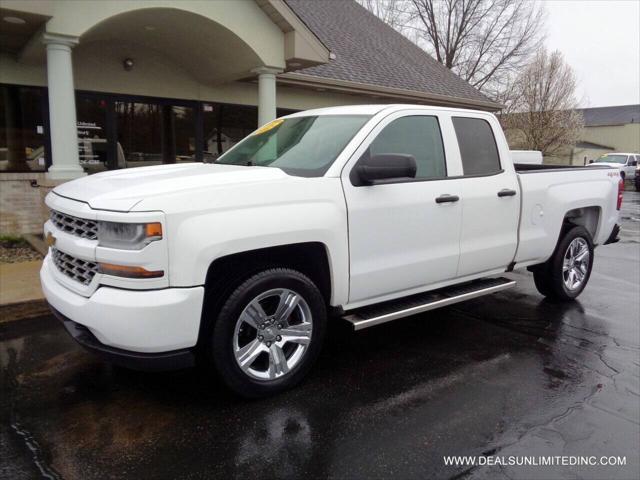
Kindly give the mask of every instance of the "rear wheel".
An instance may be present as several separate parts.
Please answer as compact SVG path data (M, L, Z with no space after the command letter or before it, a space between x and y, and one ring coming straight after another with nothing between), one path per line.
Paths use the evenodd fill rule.
M551 258L544 264L539 266L534 272L534 280L536 287L540 293L546 296L565 301L572 300L579 296L586 286L590 277L594 256L593 244L590 235L584 227L576 226L568 230L560 240Z
M326 325L326 309L324 299L319 290L309 278L295 270L283 268L272 268L251 276L231 293L221 310L214 327L210 353L216 368L227 385L238 394L248 397L260 397L280 392L298 383L308 372L320 352Z

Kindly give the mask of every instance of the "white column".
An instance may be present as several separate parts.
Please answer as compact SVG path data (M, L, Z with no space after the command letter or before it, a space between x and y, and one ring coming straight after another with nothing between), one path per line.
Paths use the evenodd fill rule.
M281 72L281 70L265 67L261 67L253 70L253 72L258 74L258 128L276 118L276 74Z
M79 163L76 114L75 95L73 77L71 48L78 43L77 37L46 33L42 39L46 46L47 58L47 74L52 164L47 173L47 177L54 180L71 179L86 175Z

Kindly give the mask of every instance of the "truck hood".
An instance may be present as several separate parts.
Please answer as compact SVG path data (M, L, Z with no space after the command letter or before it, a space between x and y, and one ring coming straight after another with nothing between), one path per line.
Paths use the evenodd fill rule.
M188 163L135 168L99 173L71 181L58 186L53 190L57 195L89 204L90 208L126 212L131 210L142 200L178 192L225 185L268 182L288 177L283 171L277 168L193 163Z

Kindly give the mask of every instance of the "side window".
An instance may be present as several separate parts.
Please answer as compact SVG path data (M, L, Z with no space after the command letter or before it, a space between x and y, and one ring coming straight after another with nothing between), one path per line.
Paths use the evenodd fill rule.
M632 155L631 154L628 158L627 165L630 166L634 166L637 164L636 160L636 156Z
M443 144L439 124L437 118L432 116L408 116L395 119L381 131L369 147L369 155L388 154L409 154L415 157L417 168L416 179L425 179L442 178L446 176L446 165Z
M487 175L496 173L501 171L500 161L495 138L490 125L487 121L483 119L463 117L454 117L453 122L459 146L463 168L464 175Z

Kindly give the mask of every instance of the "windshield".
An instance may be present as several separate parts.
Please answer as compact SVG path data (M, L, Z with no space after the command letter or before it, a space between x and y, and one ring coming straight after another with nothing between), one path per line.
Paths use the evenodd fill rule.
M277 167L289 174L307 177L319 177L325 173L346 145L368 120L371 116L361 115L322 115L277 119L265 125L244 139L239 144L219 158L215 163L221 164Z
M627 159L627 155L617 155L613 154L615 155L603 155L597 159L596 158L595 163L609 163L626 164Z

